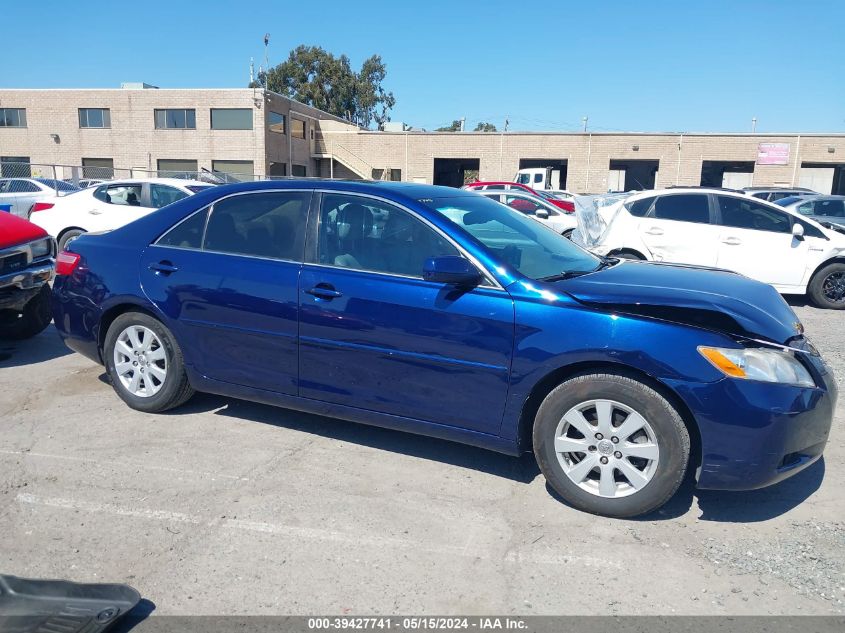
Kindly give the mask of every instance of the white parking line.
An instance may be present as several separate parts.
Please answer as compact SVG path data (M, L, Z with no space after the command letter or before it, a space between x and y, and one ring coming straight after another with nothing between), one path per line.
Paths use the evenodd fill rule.
M249 478L187 469L172 468L132 462L122 461L113 461L64 455L48 454L26 451L20 451L4 450L0 449L0 455L11 455L22 456L32 458L40 458L93 463L103 465L131 467L152 470L190 475L197 475L214 479L225 479L241 481L249 481Z

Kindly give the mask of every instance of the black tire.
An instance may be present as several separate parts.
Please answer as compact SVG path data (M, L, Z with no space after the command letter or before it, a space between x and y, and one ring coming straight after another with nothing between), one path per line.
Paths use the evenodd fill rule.
M563 499L576 508L591 513L611 517L631 517L644 514L659 508L675 494L685 475L690 455L690 439L688 431L680 415L666 399L649 386L639 381L622 375L607 373L580 375L567 380L552 391L542 403L536 416L533 431L534 452L539 466L549 484ZM601 399L612 400L630 408L646 419L652 430L659 448L659 459L650 480L640 489L627 496L603 497L583 489L566 474L555 450L555 436L562 418L575 406L588 401ZM619 471L613 471L613 478L620 478ZM597 471L591 470L589 477L596 477ZM614 449L621 448L622 443L613 445ZM595 458L599 458L600 452L593 451Z
M637 252L628 250L624 250L620 251L615 251L608 254L608 257L613 257L637 261L645 261L645 258Z
M822 308L833 309L845 309L845 263L834 263L826 266L817 272L812 279L808 287L808 293L813 303Z
M0 338L15 340L21 340L31 338L42 332L50 323L52 319L51 302L51 289L48 284L44 284L38 293L28 301L21 312L5 311L0 321Z
M70 229L62 234L58 241L58 250L60 251L65 250L65 248L70 241L83 234L87 231L80 229Z
M179 406L191 398L195 392L188 381L181 349L169 330L158 320L146 314L137 312L127 312L117 317L110 326L106 335L103 350L103 356L108 376L118 396L132 408L141 411L152 413L161 412ZM120 379L114 365L114 349L120 335L126 329L133 325L147 328L152 331L162 344L165 351L167 372L158 392L149 396L138 396L129 391Z

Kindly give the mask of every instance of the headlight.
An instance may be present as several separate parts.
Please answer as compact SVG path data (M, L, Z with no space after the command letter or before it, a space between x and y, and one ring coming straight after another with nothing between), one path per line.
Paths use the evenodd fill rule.
M52 255L52 243L50 239L40 240L36 242L32 242L30 245L33 260Z
M706 347L702 346L697 349L704 357L727 376L743 379L796 385L804 387L816 387L815 383L807 370L794 356L791 352L761 348L753 348L735 349Z

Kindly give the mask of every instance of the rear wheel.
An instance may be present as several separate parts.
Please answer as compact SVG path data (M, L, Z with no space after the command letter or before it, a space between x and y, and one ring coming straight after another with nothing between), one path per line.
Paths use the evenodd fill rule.
M181 350L169 330L155 318L143 313L130 312L118 316L111 325L106 336L103 352L107 373L117 394L132 408L147 412L160 412L180 405L188 400L194 392L188 381Z
M542 472L553 489L576 508L603 516L630 517L647 513L663 505L677 490L685 474L690 452L689 434L679 414L664 397L647 385L628 377L614 374L588 374L569 379L552 391L543 402L536 416L533 432L534 452Z
M646 259L640 254L635 251L627 250L623 250L619 251L614 251L608 254L608 257L615 257L623 259L636 260L644 261Z
M36 295L28 301L21 312L11 311L0 311L0 338L19 340L31 338L43 331L50 323L52 319L51 304L51 290L49 284L44 284Z
M835 263L829 265L818 271L811 281L808 287L808 293L813 302L820 307L831 309L845 309L845 264Z
M67 243L87 232L81 229L71 229L64 232L59 238L58 243L58 247L59 251L65 250Z
M562 235L568 239L572 240L572 235L576 229L572 228L571 229L567 229L562 232Z

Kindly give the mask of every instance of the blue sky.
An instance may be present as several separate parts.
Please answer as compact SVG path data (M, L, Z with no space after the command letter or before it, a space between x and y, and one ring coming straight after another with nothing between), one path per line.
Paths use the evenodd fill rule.
M263 60L263 33L271 33L270 61L277 64L297 44L319 45L337 54L346 53L356 68L369 54L380 53L389 68L385 85L398 99L392 119L431 129L465 116L470 127L482 119L501 127L507 115L512 130L580 130L582 116L588 116L591 131L748 131L756 115L758 132L791 131L845 132L845 0L607 0L543 2L459 1L338 2L302 3L274 1L239 2L208 0L201 2L58 2L5 2L0 29L0 88L117 87L123 81L144 81L163 87L241 87L247 84L249 59Z

